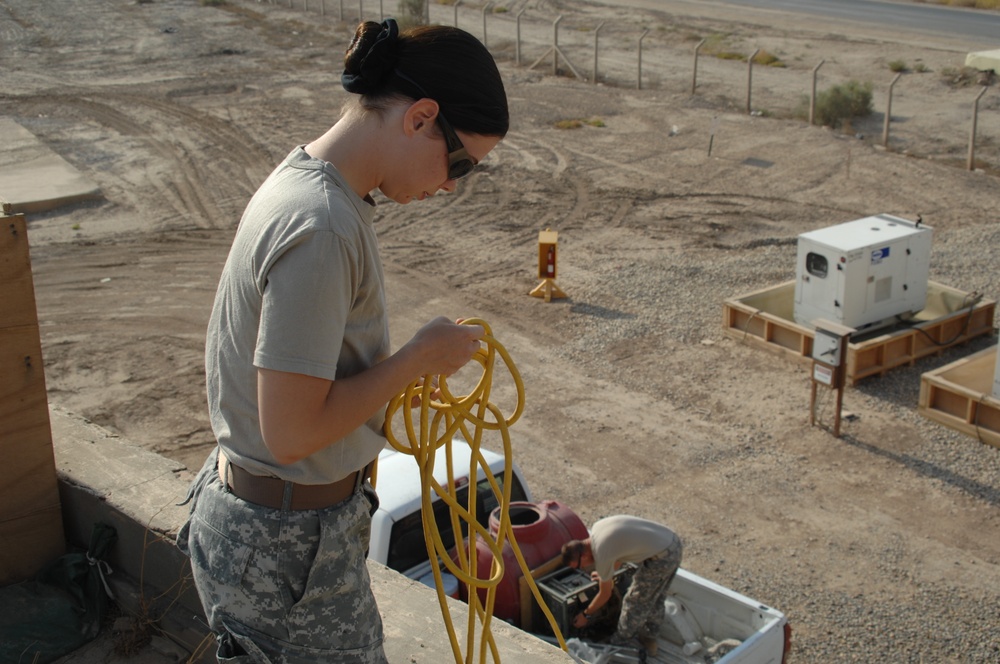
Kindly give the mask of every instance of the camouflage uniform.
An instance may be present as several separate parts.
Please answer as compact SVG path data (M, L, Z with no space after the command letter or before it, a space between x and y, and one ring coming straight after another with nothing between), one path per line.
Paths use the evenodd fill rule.
M371 590L366 561L372 514L377 507L377 496L367 483L342 503L320 510L286 511L259 506L236 497L220 481L213 452L190 489L191 516L178 535L178 547L191 558L194 580L211 628L219 635L218 661L288 664L331 662L350 664L384 664L382 622Z
M647 559L638 565L628 590L624 596L617 629L611 641L618 644L628 643L635 637L656 637L665 618L664 604L669 587L680 565L682 556L682 543L678 537L672 545L656 556Z

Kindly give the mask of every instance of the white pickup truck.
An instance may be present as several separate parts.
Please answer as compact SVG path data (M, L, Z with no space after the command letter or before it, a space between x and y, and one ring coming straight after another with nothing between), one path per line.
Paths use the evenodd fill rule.
M584 572L563 567L539 578L537 583L569 646L570 655L584 664L602 664L648 662L652 664L779 664L787 662L791 630L783 613L683 569L678 570L664 608L668 618L662 626L656 656L649 657L639 649L608 646L590 638L591 633L577 633L569 622L598 589ZM414 458L388 448L380 455L378 469L379 508L373 518L369 557L405 575L433 586L433 576L426 550L420 512L421 494L419 473ZM498 504L481 468L477 479L477 515L487 529L489 516ZM520 469L514 465L510 500L530 502L534 500ZM454 542L447 507L438 500L434 511L444 543L450 547ZM468 468L470 452L466 443L457 438L453 446L454 468ZM547 619L532 619L530 624L516 626L553 642ZM504 458L486 450L482 452L499 484L503 478ZM435 468L435 478L444 485L446 474L442 453ZM444 590L457 598L457 581L446 573L445 584L453 583L455 587ZM461 492L467 492L470 483L467 477L455 478ZM630 571L626 565L618 573L623 586ZM615 617L608 619L613 629ZM506 573L521 573L517 568Z

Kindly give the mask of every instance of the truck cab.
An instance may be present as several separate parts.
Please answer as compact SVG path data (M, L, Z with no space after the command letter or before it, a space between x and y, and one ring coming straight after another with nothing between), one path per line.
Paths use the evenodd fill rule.
M421 579L431 572L424 536L421 514L421 491L420 472L414 457L388 447L380 453L378 463L377 486L380 505L372 520L369 557L413 579ZM467 502L470 483L469 472L472 448L462 439L457 437L452 444L452 456L459 501L463 504ZM476 486L476 515L479 522L488 530L490 513L499 505L487 478L485 470L481 464L477 469ZM455 544L448 507L433 493L434 515L443 543L450 548ZM511 501L533 501L532 496L520 468L514 463L511 475ZM497 483L502 489L505 461L503 456L482 448L481 453ZM436 454L433 476L442 486L447 484L446 456L443 449ZM460 536L464 537L468 534L464 529Z

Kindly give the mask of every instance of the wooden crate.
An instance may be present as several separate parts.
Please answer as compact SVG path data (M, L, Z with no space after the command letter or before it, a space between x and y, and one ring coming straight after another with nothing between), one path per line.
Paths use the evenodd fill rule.
M992 387L997 359L997 346L989 348L922 375L918 411L927 418L967 434L995 447L1000 447L1000 399L992 395Z
M862 336L849 343L846 361L847 384L853 385L865 378L882 374L896 367L912 364L919 359L984 334L992 334L996 301L983 298L975 301L972 295L931 281L928 285L927 306L907 325L887 328L870 337ZM805 364L810 364L815 331L794 322L794 280L779 285L724 301L723 327L730 336Z

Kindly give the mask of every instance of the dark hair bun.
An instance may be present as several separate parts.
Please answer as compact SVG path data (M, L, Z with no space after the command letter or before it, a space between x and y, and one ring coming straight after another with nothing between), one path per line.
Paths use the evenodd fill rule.
M398 60L398 25L394 19L389 18L380 23L370 21L360 24L346 52L344 62L345 67L342 77L342 86L349 92L357 94L369 94L378 92L392 75Z

